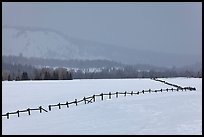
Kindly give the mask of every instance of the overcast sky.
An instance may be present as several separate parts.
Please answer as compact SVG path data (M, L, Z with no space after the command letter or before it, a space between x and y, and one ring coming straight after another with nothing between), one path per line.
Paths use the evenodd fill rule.
M73 3L69 2L65 3L34 3L30 2L26 3L21 2L15 3L2 3L2 21L3 25L38 27L43 27L55 29L71 36L84 39L122 46L159 51L179 53L184 52L194 55L202 55L202 3L192 3L194 2L186 3L165 3L140 3L136 2L132 3L127 3L123 2L119 3Z

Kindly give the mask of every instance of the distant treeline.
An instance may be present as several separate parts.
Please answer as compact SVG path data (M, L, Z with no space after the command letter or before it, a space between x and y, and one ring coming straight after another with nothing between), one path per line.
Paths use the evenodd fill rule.
M17 81L22 80L71 80L73 79L72 75L67 69L63 68L55 68L57 69L49 68L36 68L30 65L11 64L8 64L3 62L2 67L2 81L6 80L10 81L15 80Z
M187 70L183 71L178 71L174 68L168 69L162 70L164 71L151 69L149 70L139 70L134 67L136 66L131 66L131 65L119 68L117 67L104 67L99 70L101 71L85 71L82 69L78 69L77 71L73 69L70 69L69 71L65 68L59 67L61 68L54 68L56 69L49 67L37 68L30 65L12 64L10 64L3 62L2 67L2 80L62 80L83 79L97 79L126 78L152 78L159 77L157 78L174 77L202 77L202 70L196 72Z
M73 78L78 79L108 79L112 78L116 79L123 78L154 78L158 77L158 78L177 77L197 77L201 78L202 76L202 71L195 72L186 70L187 71L177 71L173 69L175 68L170 69L166 69L162 71L152 70L154 69L146 70L138 70L133 66L125 66L127 67L117 69L115 68L102 68L100 72L83 72L82 70L74 71L70 70L73 75Z

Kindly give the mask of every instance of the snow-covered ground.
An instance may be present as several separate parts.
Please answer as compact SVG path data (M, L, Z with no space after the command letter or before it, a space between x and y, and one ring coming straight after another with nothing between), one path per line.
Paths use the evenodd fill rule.
M107 96L102 102L99 96L96 98L96 102L87 104L79 103L77 107L72 103L68 109L64 106L60 109L54 108L50 111L41 113L32 111L30 116L26 113L22 114L20 112L20 118L15 115L11 115L9 119L2 117L2 134L58 134L62 135L67 134L202 134L202 78L163 78L164 81L182 86L187 86L196 87L197 91L177 92L178 91L170 92L147 93L138 95L127 95L125 98L124 95L119 95L119 98L113 97L109 100ZM2 113L13 112L30 108L36 108L40 106L48 110L48 105L51 104L65 103L67 101L72 101L95 94L122 91L140 91L144 89L152 89L171 88L173 87L163 83L149 79L97 79L86 80L58 81L2 81Z

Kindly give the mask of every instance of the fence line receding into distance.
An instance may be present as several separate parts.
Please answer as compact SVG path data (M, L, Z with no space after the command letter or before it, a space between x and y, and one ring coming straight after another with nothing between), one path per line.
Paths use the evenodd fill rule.
M159 80L155 78L153 78L153 80L161 82L172 86L177 88L156 89L154 90L151 89L134 92L134 91L129 92L125 91L124 92L120 92L110 93L112 92L106 93L95 94L93 95L88 97L84 97L80 100L75 99L74 101L70 102L60 103L56 104L48 105L48 110L51 111L53 107L58 107L60 110L62 107L63 106L67 106L65 107L69 108L69 105L73 104L77 106L79 103L84 102L84 104L87 104L92 103L96 101L96 97L100 97L101 100L104 100L104 97L107 96L110 100L114 94L117 99L119 96L120 95L126 96L129 95L135 95L144 94L146 92L150 93L153 92L160 92L167 91L165 92L174 91L184 91L191 90L189 91L194 91L196 90L195 86L194 88L190 87L183 87L173 84L167 82L162 80ZM46 112L49 112L41 106L38 108L33 109L29 108L24 110L18 110L15 112L6 112L8 113L1 115L8 118L6 119L9 119L9 115L16 114L17 114L18 118L20 115L20 113L28 112L28 115L31 115L31 111L34 111L39 110L40 113L42 113L42 110Z

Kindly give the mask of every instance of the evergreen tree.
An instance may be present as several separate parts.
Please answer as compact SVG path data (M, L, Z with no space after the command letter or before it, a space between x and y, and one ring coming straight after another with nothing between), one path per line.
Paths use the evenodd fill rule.
M58 73L54 70L53 74L53 78L51 79L55 80L58 80L59 78Z
M69 73L69 79L67 80L73 80L72 73Z
M29 79L28 76L27 72L23 72L22 75L21 80L28 80Z
M44 81L45 80L50 80L51 78L51 76L49 72L47 71L45 71Z
M8 76L8 81L11 81L12 80L10 74Z

